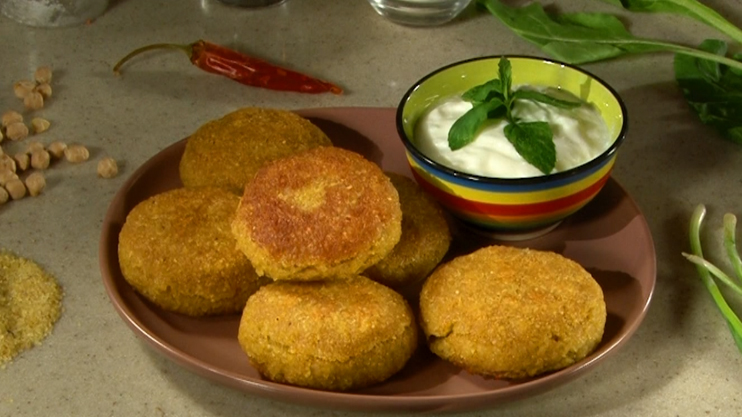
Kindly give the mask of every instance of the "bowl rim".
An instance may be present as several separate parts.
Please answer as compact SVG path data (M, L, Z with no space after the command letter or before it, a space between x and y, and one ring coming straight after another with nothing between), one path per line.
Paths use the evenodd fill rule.
M433 168L458 179L467 180L483 184L504 185L529 185L541 183L548 181L562 181L581 174L602 163L618 150L625 138L628 127L628 112L626 106L618 92L602 79L594 74L575 65L566 63L558 60L529 55L508 54L488 55L461 60L439 68L422 77L411 86L402 97L397 107L395 121L398 134L406 149L417 158ZM503 58L513 58L537 61L559 65L584 74L600 84L614 96L619 105L622 116L623 123L615 141L604 152L587 162L567 170L539 176L529 177L508 178L490 177L466 173L449 167L433 160L422 153L417 148L407 136L404 130L403 115L404 107L410 97L424 82L438 74L453 67L472 62Z

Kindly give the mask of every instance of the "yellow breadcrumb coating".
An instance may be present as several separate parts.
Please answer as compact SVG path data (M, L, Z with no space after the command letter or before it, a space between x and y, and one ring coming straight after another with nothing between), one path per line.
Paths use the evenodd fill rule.
M553 252L498 246L490 246L454 259L439 267L426 281L420 296L421 323L431 350L439 356L472 373L502 378L525 378L566 367L589 355L601 341L606 320L606 308L601 288L588 272L575 262Z
M356 153L336 147L321 147L275 161L263 167L247 185L231 228L240 246L258 272L276 280L316 280L358 274L389 254L400 238L402 215L397 191L379 167Z
M411 179L398 174L388 173L389 178L398 192L402 213L402 231L400 240L389 255L365 271L363 275L392 288L398 288L419 282L425 278L441 261L449 249L451 238L449 227L440 206Z
M309 121L294 113L286 110L249 107L234 111L219 119L206 123L189 137L179 167L181 180L186 187L215 186L225 188L241 196L245 185L255 174L259 168L271 161L319 146L332 146L331 140L320 129Z
M357 276L327 281L303 282L276 282L265 286L249 299L243 312L237 339L253 365L263 375L273 381L320 389L342 391L364 387L386 380L404 367L417 347L417 328L411 308L399 294L384 286L364 277Z
M240 198L222 189L214 188L200 188L194 189L180 188L155 195L140 203L128 214L119 236L119 246L118 251L121 270L126 280L142 295L164 309L194 316L234 313L241 311L247 298L259 288L258 278L248 260L236 247L236 243L230 232L230 223Z

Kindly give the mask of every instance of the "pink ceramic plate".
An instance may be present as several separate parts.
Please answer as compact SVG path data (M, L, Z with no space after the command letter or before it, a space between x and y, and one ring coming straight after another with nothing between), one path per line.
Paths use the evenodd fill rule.
M178 166L186 140L181 140L158 153L138 169L115 196L105 217L100 244L100 265L105 287L116 310L132 330L155 349L181 365L205 377L246 392L275 399L321 407L373 411L428 411L461 410L489 407L537 394L574 379L597 365L629 340L645 316L655 286L656 260L652 238L643 215L621 186L612 179L590 204L547 235L532 240L508 244L555 251L579 262L592 273L604 290L608 314L604 338L595 352L575 365L557 372L528 380L516 381L495 380L474 376L440 360L423 348L399 374L382 384L352 393L327 392L301 388L266 381L251 367L236 340L239 316L197 319L163 311L143 299L126 283L120 271L117 255L118 235L127 214L137 203L157 193L180 186ZM325 131L335 144L359 152L386 170L410 175L403 148L395 128L395 108L325 108L298 111ZM467 252L488 242L484 238L458 230L451 254Z

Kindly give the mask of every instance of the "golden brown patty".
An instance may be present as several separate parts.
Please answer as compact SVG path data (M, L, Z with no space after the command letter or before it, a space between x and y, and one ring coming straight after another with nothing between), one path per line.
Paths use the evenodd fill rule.
M590 354L601 340L606 320L606 309L601 288L586 270L578 264L556 253L499 246L491 246L457 258L439 267L424 284L420 302L422 326L432 351L441 357L476 374L506 378L524 378L567 367Z
M330 139L316 126L309 121L290 111L250 107L241 109L228 114L221 118L205 124L189 137L180 164L180 177L186 187L214 186L223 187L241 196L245 185L265 163L302 151L319 146L331 146Z
M239 342L254 367L265 377L277 382L328 390L349 390L368 386L385 380L400 370L412 355L417 346L417 331L414 317L409 306L400 295L388 288L363 277L358 276L345 279L309 282L276 282L265 286L249 299L243 312L238 335Z
M180 188L156 195L138 204L128 215L119 236L119 246L118 250L121 270L126 280L140 293L164 309L194 316L241 312L247 298L258 289L258 278L248 260L236 247L236 243L230 231L230 223L240 198L222 189L212 188Z
M321 147L267 164L247 186L234 220L232 229L239 245L258 272L277 280L313 280L357 274L386 256L399 240L401 232L401 211L397 192L379 167L355 153L336 147Z
M363 275L390 287L397 288L417 282L423 279L436 267L448 250L451 239L449 228L441 209L435 201L428 195L411 179L398 174L388 173L389 178L398 192L402 213L402 231L400 240L389 255L365 271Z

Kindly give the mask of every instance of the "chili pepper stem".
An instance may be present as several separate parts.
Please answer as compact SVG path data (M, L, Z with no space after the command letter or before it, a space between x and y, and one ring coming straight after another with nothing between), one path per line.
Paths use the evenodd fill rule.
M116 64L113 68L113 72L118 75L122 66L133 57L140 54L151 50L160 49L173 49L180 50L186 53L190 58L193 53L193 44L183 44L161 43L144 46L134 50L128 54L119 61Z

